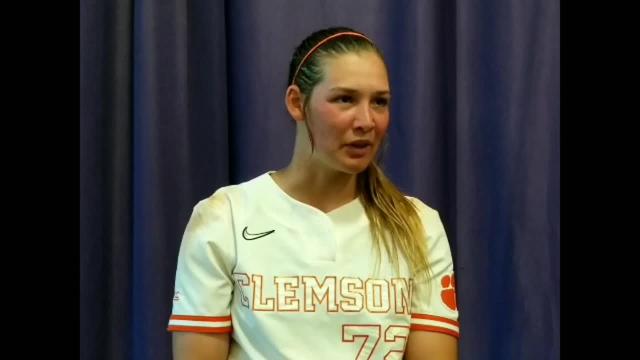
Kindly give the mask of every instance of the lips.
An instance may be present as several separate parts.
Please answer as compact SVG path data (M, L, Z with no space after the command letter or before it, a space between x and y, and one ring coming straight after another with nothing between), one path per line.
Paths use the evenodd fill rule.
M348 156L357 158L366 156L370 152L372 148L373 142L366 140L358 140L356 141L350 142L345 145Z
M355 140L357 141L350 142L346 145L349 146L351 146L359 148L362 148L373 145L372 144L372 142L368 140Z

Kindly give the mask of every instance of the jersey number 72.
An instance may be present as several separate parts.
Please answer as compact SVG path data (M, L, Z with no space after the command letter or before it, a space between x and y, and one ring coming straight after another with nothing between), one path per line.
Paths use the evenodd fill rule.
M377 359L381 357L372 355L376 354L386 354L382 358L386 360L395 359L402 359L407 337L409 334L409 327L401 325L388 325L382 334L382 325L364 324L344 324L342 327L342 342L348 342L355 343L357 338L363 340L355 360L368 360L372 358ZM381 344L380 345L381 335L383 335Z

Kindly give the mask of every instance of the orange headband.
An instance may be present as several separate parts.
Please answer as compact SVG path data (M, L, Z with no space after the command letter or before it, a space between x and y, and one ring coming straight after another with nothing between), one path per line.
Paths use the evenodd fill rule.
M321 46L331 40L341 36L354 36L363 38L367 40L371 43L373 43L369 38L362 34L355 32L341 32L329 36L319 42L311 49L308 52L303 58L297 68L292 79L291 85L295 84L295 80L299 71L304 64L312 54L316 50Z

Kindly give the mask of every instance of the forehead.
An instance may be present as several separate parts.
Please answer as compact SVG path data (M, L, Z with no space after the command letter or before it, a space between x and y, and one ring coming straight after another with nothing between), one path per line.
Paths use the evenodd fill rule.
M338 55L325 58L322 62L322 66L324 71L324 80L318 85L329 87L343 87L357 89L369 89L373 91L382 91L389 90L389 83L386 68L382 59L374 51L362 51Z

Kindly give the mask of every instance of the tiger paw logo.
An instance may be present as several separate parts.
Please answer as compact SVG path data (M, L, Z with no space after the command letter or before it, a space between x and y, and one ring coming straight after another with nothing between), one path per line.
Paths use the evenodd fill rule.
M455 288L455 282L454 275L452 274L443 276L441 280L441 284L443 289L441 292L441 297L443 302L449 309L453 310L457 310L457 306Z

